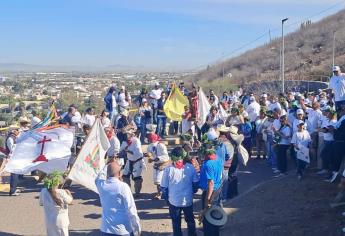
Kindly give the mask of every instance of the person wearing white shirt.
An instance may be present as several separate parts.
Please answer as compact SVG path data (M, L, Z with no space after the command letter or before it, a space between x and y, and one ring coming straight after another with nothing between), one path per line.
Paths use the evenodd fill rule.
M324 133L323 134L324 144L323 148L321 152L322 164L322 170L317 173L322 174L330 173L332 170L332 165L333 165L332 161L334 160L333 156L335 155L334 150L334 140L333 129L329 126L335 126L337 122L336 117L335 119L336 114L334 110L328 109L324 111L325 117L326 118L322 120L320 132Z
M151 133L148 135L148 139L150 143L147 149L146 157L147 156L149 157L148 161L149 163L153 163L153 181L155 186L156 184L157 188L157 193L154 197L154 199L160 199L161 195L161 191L160 186L163 175L164 170L165 168L169 163L169 157L167 148L165 144L165 143L160 141L160 137L156 134L155 133Z
M94 109L92 108L87 108L86 111L86 113L83 119L82 120L82 124L86 124L90 126L91 127L92 127L94 123L96 118L94 114Z
M311 140L309 133L304 126L304 124L305 124L303 120L298 120L297 128L298 126L298 128L297 132L294 133L292 137L291 142L294 146L295 151L298 152L300 151L300 148L309 148L309 147ZM304 170L307 163L307 162L304 161L297 158L296 159L297 163L297 172L299 180L301 180L303 174L303 170ZM297 154L297 157L298 157L299 154Z
M137 211L134 199L132 195L130 187L125 183L121 181L121 166L115 161L114 161L104 167L97 177L95 181L99 195L102 207L102 214L101 229L102 235L140 235L141 231L140 220Z
M17 137L20 135L19 128L20 127L11 127L10 126L8 135L5 142L6 153L7 151L8 155L8 158L11 158L16 142ZM20 191L17 187L19 179L19 175L17 174L11 173L10 178L10 190L9 195L12 196L18 196L20 192Z
M153 123L156 124L157 122L157 103L160 98L163 91L163 89L159 87L159 83L157 81L155 84L154 90L153 88L149 94L150 102L152 108L153 114Z
M125 88L125 86L122 86L119 93L118 92L117 100L120 112L125 109L128 109L131 104L131 98L130 94Z
M256 141L257 155L257 159L260 159L261 151L262 153L263 159L266 159L266 151L265 142L263 138L263 134L262 131L264 122L268 119L266 116L265 111L261 109L259 117L257 118L255 122L256 134Z
M105 132L109 141L110 145L109 149L108 149L106 154L108 158L114 158L119 154L120 150L120 142L116 135L115 134L114 129L110 127L106 128L105 127Z
M278 131L277 129L275 132L280 138L277 143L278 144L276 150L277 159L278 169L281 172L275 177L279 177L284 176L287 170L287 151L290 147L291 139L292 134L290 126L288 123L287 116L286 117L285 115L280 117L281 126Z
M73 198L69 190L58 188L62 183L62 175L58 173L54 172L44 179L44 186L46 187L41 190L39 198L39 204L44 207L46 230L48 236L69 236L68 228L70 221L69 223L68 209L68 205L72 204Z
M249 99L249 104L246 108L246 110L248 114L249 119L252 124L255 122L260 113L260 105L256 100L254 96L251 96Z
M32 115L33 117L31 119L31 127L33 127L40 123L41 121L42 120L38 117L38 113L34 110L32 111Z
M343 104L345 104L345 74L341 73L341 70L339 66L335 66L333 67L333 71L334 75L331 78L329 84L329 88L333 90L336 108L337 111L340 110L340 106Z
M103 110L100 116L102 126L104 127L102 128L107 128L111 127L111 122L109 118L108 119L109 114L110 113L105 110Z
M163 176L161 184L163 196L163 198L167 200L169 205L169 213L172 220L173 228L173 235L182 236L181 223L181 212L183 211L188 230L188 235L196 235L196 231L193 210L193 193L197 192L199 178L196 171L192 165L188 163L184 163L183 159L187 157L187 152L181 147L177 147L172 150L171 154L171 158L173 163L164 170Z
M277 108L279 108L281 110L282 108L280 103L278 102L277 97L273 96L271 96L271 100L269 105L268 108L269 111L273 111Z
M139 197L140 192L142 188L143 179L141 174L146 167L143 157L144 156L142 151L141 144L140 140L136 137L133 131L129 131L123 135L125 140L122 143L120 147L120 153L122 152L126 153L127 160L124 167L123 172L123 178L124 182L131 186L131 176L134 182L135 197Z
M292 130L293 134L297 132L298 130L298 125L302 119L303 122L304 120L304 111L302 109L298 109L296 112L296 116L294 120L293 121L292 126ZM308 128L307 123L305 123L304 122L303 126L306 130Z

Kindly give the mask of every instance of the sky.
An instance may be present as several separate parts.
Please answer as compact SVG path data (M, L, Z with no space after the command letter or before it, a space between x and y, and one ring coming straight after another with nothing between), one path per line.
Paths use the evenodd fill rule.
M286 24L286 32L290 32L296 29L303 20L310 19L314 22L345 7L345 1L335 0L242 0L238 1L230 0L24 0L0 0L0 63L21 63L37 65L64 66L104 67L115 66L126 66L168 70L196 70L204 68L208 65L236 55L249 49L269 41L269 29L273 39L281 34L281 19L288 17ZM254 42L242 48L242 46L253 41Z

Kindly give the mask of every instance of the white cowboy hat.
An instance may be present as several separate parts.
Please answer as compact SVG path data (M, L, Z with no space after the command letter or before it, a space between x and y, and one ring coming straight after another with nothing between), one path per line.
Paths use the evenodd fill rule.
M224 133L230 132L230 127L228 127L223 124L219 126L217 126L217 131L222 132L226 132Z
M205 219L211 224L215 226L223 226L226 224L227 220L227 215L226 213L221 207L217 206L212 206L212 207L208 209L205 213Z
M19 123L30 123L30 122L27 117L20 117L19 119Z
M229 129L231 139L236 142L236 144L240 145L243 141L244 140L244 136L242 134L238 134L238 128L235 126L233 125L229 127L230 131Z
M127 109L123 109L120 113L120 115L127 116L129 115L129 111Z
M211 128L207 133L207 139L211 141L212 141L218 138L219 136L219 134L215 129Z

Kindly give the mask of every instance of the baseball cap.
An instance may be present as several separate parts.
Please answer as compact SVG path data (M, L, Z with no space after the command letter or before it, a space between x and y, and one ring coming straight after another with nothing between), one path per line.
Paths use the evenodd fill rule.
M333 66L332 71L340 71L340 67L338 66Z
M297 126L299 126L305 123L304 122L303 120L302 120L298 120Z
M304 111L301 109L297 109L296 113L297 115L302 114L304 114Z

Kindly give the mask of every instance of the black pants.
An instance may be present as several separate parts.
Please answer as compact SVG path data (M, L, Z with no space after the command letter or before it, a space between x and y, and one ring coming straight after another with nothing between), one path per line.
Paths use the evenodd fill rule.
M278 169L281 173L285 173L287 170L287 150L289 149L290 145L288 145L278 144L277 149L276 147L277 164Z
M19 180L19 176L20 175L16 174L11 173L10 178L10 194L12 194L16 191Z
M173 235L176 236L183 236L181 226L181 214L183 211L185 219L185 220L187 224L188 232L188 236L196 236L196 229L194 216L193 211L193 205L186 207L177 207L169 203L169 213L172 220L173 228Z

